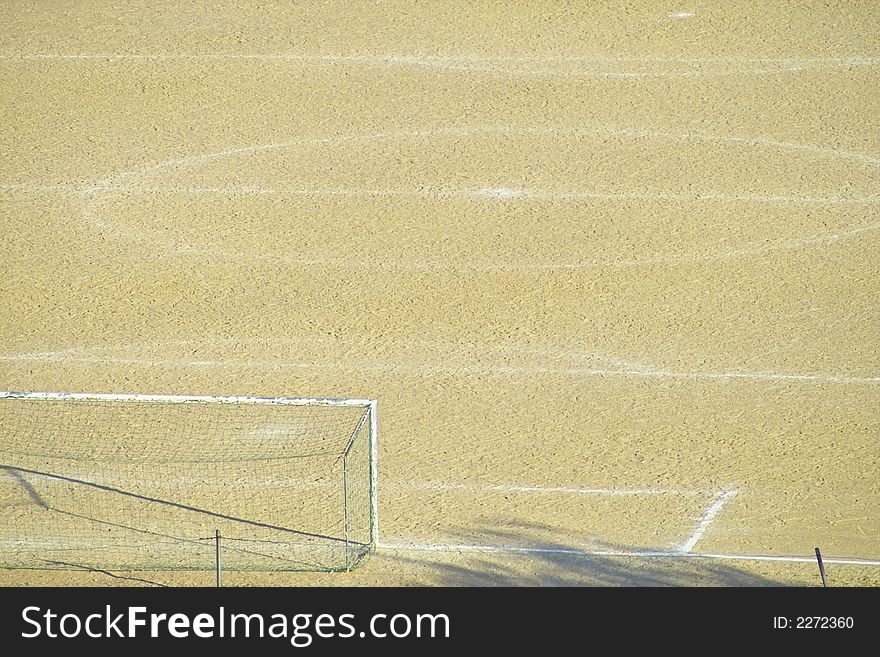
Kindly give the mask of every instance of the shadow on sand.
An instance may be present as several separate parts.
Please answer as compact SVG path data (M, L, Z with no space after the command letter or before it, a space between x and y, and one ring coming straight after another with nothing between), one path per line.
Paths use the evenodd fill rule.
M426 564L425 553L402 551L394 553L392 559L420 572L420 577L427 585L452 586L730 586L738 587L785 586L780 582L731 566L727 561L682 557L610 556L575 553L587 548L578 547L578 541L561 538L551 528L534 525L521 524L502 528L484 527L458 535L448 543L466 545L495 545L522 548L521 552L460 551L430 552L430 564ZM605 543L593 543L588 551L628 552L633 548Z

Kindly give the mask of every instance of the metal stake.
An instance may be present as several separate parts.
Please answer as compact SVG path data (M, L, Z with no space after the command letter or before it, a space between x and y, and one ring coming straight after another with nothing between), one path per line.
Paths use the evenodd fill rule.
M815 552L819 567L823 587L827 587L827 581L825 569L819 547L815 547Z
M215 529L216 553L216 587L221 587L221 537L219 529Z

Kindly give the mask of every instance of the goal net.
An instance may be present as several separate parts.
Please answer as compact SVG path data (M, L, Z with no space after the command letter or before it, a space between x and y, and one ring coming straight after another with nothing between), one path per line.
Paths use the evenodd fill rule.
M377 541L376 474L376 402L360 400L0 392L0 566L73 569L86 568L133 570L208 569L215 565L215 531L222 537L222 567L227 570L351 570L373 551Z

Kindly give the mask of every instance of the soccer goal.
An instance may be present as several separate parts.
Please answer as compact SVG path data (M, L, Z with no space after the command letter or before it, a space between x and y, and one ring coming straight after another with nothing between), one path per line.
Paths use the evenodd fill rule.
M72 569L89 568L132 570L214 569L217 534L222 537L224 570L347 571L357 566L374 550L378 537L377 494L377 403L369 400L18 392L0 392L0 566Z

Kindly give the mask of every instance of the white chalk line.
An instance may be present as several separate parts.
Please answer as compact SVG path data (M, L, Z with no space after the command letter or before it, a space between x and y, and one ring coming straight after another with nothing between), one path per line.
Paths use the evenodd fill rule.
M593 374L599 376L609 374L655 377L669 376L718 379L755 378L759 380L774 379L801 381L822 381L834 383L862 382L880 382L880 376L858 377L847 375L796 374L767 372L720 372L668 371L655 366L595 353L572 352L565 347L503 344L461 345L455 342L406 339L381 342L368 348L383 350L391 346L434 351L441 361L448 364L456 355L464 362L506 354L536 355L545 358L570 358L576 360L596 361L617 366L616 368L528 367L482 365L465 367L465 374L501 373ZM120 351L127 352L145 349L166 349L170 347L196 347L202 350L209 346L230 345L236 348L244 344L293 346L301 352L306 344L311 349L339 346L339 340L315 336L304 338L222 338L208 337L168 341L152 341L130 344L74 346L57 350L0 355L0 361L31 361L158 365L181 365L209 367L239 366L246 367L337 368L349 370L371 369L381 371L400 369L408 371L458 374L464 368L452 365L442 369L385 363L346 365L339 363L288 362L279 360L193 359L172 358L158 359L108 356L108 352ZM418 355L409 354L404 356L407 363L412 363ZM345 352L351 352L352 347L346 347Z
M595 487L494 484L463 484L451 482L392 480L382 482L382 491L456 491L477 494L493 493L535 495L568 495L590 497L696 496L712 496L716 492L706 489L654 488L644 487ZM100 484L115 484L146 485L163 487L184 485L209 488L216 485L205 479L179 478L164 476L160 479L148 479L121 475L117 476L104 474L98 477L85 473L66 473L66 475L86 482ZM269 488L282 487L311 488L332 488L339 485L331 480L312 481L294 477L284 478L249 477L235 476L233 483L237 487ZM43 483L59 485L67 485L48 476ZM6 475L0 468L0 479Z
M762 204L792 204L871 205L880 204L880 196L820 196L733 194L713 192L685 194L658 192L553 191L536 189L487 188L473 189L424 189L389 188L381 189L346 188L321 189L317 188L276 188L249 186L203 187L171 186L129 186L101 189L101 197L107 197L118 194L214 196L268 196L291 197L298 196L328 198L344 197L363 198L416 198L432 200L481 199L493 199L509 201L588 201L599 200L618 201L735 202ZM50 185L18 183L0 185L0 193L56 193L80 196L94 194L94 190L85 191L68 185Z
M391 551L434 552L467 552L513 554L527 555L532 554L553 554L586 557L654 558L675 559L712 559L742 561L756 561L810 563L815 563L815 557L774 555L709 553L651 550L629 549L607 550L595 550L575 548L528 547L476 544L457 544L423 543L400 540L383 540L377 545L381 549ZM880 566L880 560L844 557L827 557L822 556L825 563L844 565Z
M110 230L120 238L138 242L151 241L140 234L122 230L113 224L95 216L91 204L100 197L112 194L121 179L169 169L204 163L215 159L296 147L319 146L353 142L484 135L550 135L575 136L607 134L624 139L660 139L710 142L798 151L829 158L852 161L875 168L880 164L879 158L836 148L758 138L713 135L705 133L678 133L663 131L650 131L602 125L578 128L511 126L456 127L371 133L356 133L332 137L304 138L292 141L227 149L211 153L172 159L115 174L81 189L81 214L90 225L104 231ZM792 250L820 244L828 244L880 229L879 223L772 244L727 251L679 256L658 256L640 259L596 261L569 263L477 262L393 261L291 258L273 254L261 254L209 249L177 244L176 254L226 259L247 259L291 266L310 267L322 266L367 269L492 271L541 270L549 271L595 267L616 268L684 264L760 255L779 250ZM771 196L730 195L740 200L775 199ZM706 196L711 200L723 200L718 192L709 192ZM509 200L510 195L495 193L494 197ZM486 189L478 191L483 198L491 198ZM874 197L860 197L866 202Z
M0 185L0 192L8 194L17 192L26 193L40 193L44 192L48 193L78 195L82 194L81 187L70 183L66 184L62 183L56 184L46 184L26 182L20 183L8 183Z
M734 490L728 489L718 493L710 503L701 517L696 528L678 548L679 552L687 553L691 552L698 542L702 539L709 527L726 503L730 501L738 492Z
M152 172L204 163L212 160L267 151L302 147L335 145L352 142L391 141L407 139L431 139L439 137L470 137L484 135L584 136L606 134L628 140L639 139L664 139L678 141L702 141L800 151L828 158L856 161L872 167L880 166L880 159L870 156L837 148L764 139L714 135L706 133L678 133L663 131L650 131L599 125L575 128L514 126L484 126L440 128L425 130L408 130L391 132L355 133L331 137L305 138L292 141L249 146L172 159L122 172L96 182L80 190L83 195L106 193L116 187L119 179L132 176L142 176Z
M114 186L114 181L130 176L142 175L150 172L202 163L216 159L282 149L334 145L354 142L393 141L408 139L432 139L440 137L470 137L483 135L514 136L522 135L571 137L576 136L609 135L626 140L651 140L696 141L798 151L809 153L825 158L856 161L872 167L880 166L880 158L839 148L761 138L724 135L695 132L674 132L662 130L649 130L597 124L577 127L549 126L544 127L496 125L440 127L436 128L401 130L391 132L351 133L326 137L304 137L296 140L231 148L213 152L170 159L118 173L98 181L91 186L82 188L82 192L100 192Z
M419 54L312 54L258 53L172 53L160 54L114 53L97 54L81 53L0 53L0 61L10 63L41 61L106 62L241 62L246 61L322 65L362 65L425 68L435 71L512 76L554 77L558 76L619 79L715 77L737 75L759 75L800 73L810 69L876 66L880 60L870 57L732 58L715 57L589 56L544 54L483 56L471 55L450 56ZM685 18L685 14L670 14L671 18ZM630 70L635 66L649 70ZM669 70L672 66L685 70Z
M287 53L165 53L158 54L127 53L1 53L0 60L24 61L50 59L97 60L109 59L171 61L182 60L245 60L250 59L272 61L361 62L398 62L410 60L468 62L500 61L507 63L557 62L574 63L606 63L635 62L694 64L748 64L756 62L765 65L817 64L864 65L869 66L880 65L880 58L858 55L832 57L824 56L760 57L704 56L661 56L646 54L632 55L626 54L606 55L551 53L529 53L486 55L471 54L443 55L423 53L373 55L369 54Z
M713 493L704 490L637 487L633 488L619 487L538 486L534 485L510 484L466 484L462 483L429 481L421 482L401 482L384 483L383 488L390 487L397 490L421 490L458 491L470 493L482 493L491 492L502 493L564 495L597 496L653 496L676 495L705 495Z
M676 256L660 256L640 259L583 261L573 262L535 262L515 261L495 262L432 260L358 260L334 258L300 258L271 254L249 253L187 246L176 246L170 241L168 247L173 253L193 257L251 262L260 262L275 266L306 268L322 268L379 271L421 272L452 271L475 273L548 272L588 269L622 269L669 265L685 265L752 257L780 251L797 250L813 246L832 244L879 230L880 222L850 230L840 231L829 234L819 234L799 239L728 251ZM89 208L83 207L82 212L94 226L114 233L118 237L134 243L156 243L157 237L148 238L130 233L120 234L114 225L93 216Z
M7 355L9 360L52 359L57 358L60 363L66 358L92 354L106 354L119 351L126 352L184 347L193 347L202 351L207 347L240 349L242 345L256 345L277 351L278 347L295 348L296 350L338 348L343 344L346 352L361 350L386 351L389 347L436 352L446 362L451 355L460 354L466 359L506 356L510 354L542 357L546 359L568 358L578 361L598 362L636 370L656 370L655 366L597 353L576 352L565 346L549 346L505 344L468 344L463 347L459 342L413 339L384 339L370 345L348 344L323 336L271 338L229 338L213 336L206 336L194 339L151 341L137 343L101 345L83 345L51 350ZM198 362L222 363L227 361L219 359Z
M491 375L495 376L536 375L551 375L577 377L624 377L721 381L743 380L851 384L880 384L880 376L860 377L856 376L765 372L695 372L681 371L585 368L518 367L512 366L416 366L387 363L367 363L360 365L340 363L293 362L270 360L217 360L207 359L189 360L172 358L158 359L111 357L74 357L49 354L9 354L0 356L1 362L41 362L118 365L199 367L216 368L305 369L353 372L399 372L429 376L443 375L456 376Z
M371 344L347 344L344 348L348 354L353 350L385 350L389 347L435 351L439 353L445 362L452 353L464 354L466 359L490 357L505 354L537 355L549 359L568 358L580 361L595 361L628 369L655 370L655 366L603 354L572 351L570 346L499 344L467 344L463 347L459 342L415 339L383 339ZM259 338L232 338L213 336L205 336L193 339L149 341L137 343L101 345L81 345L59 349L7 355L9 360L29 360L33 358L64 358L70 356L107 353L117 351L130 352L140 350L166 349L170 347L194 347L201 350L207 347L218 347L239 349L243 345L269 346L276 352L278 346L295 347L297 351L303 351L307 344L309 349L339 347L341 341L335 338L311 335L305 337ZM227 362L218 359L209 362Z

